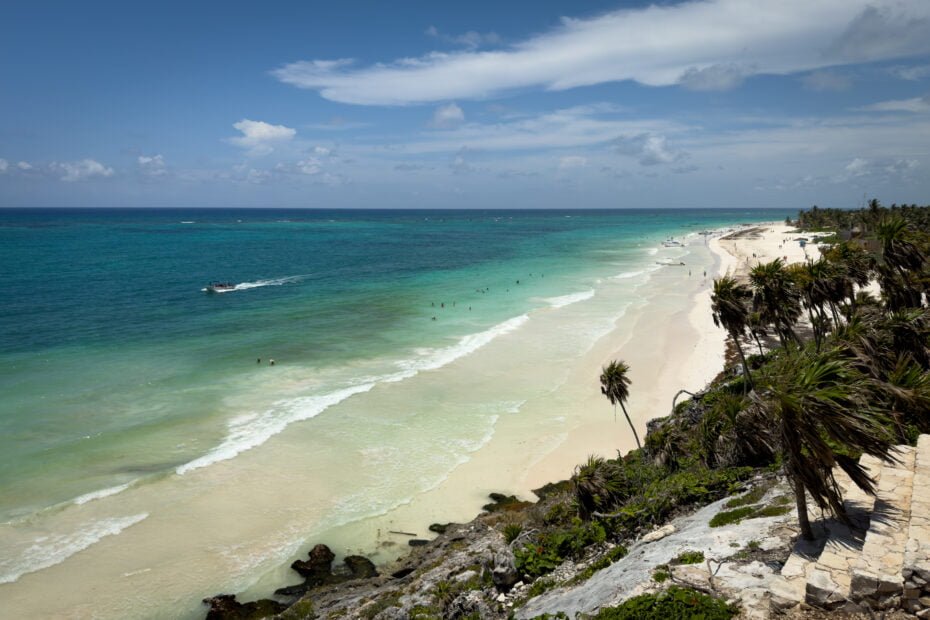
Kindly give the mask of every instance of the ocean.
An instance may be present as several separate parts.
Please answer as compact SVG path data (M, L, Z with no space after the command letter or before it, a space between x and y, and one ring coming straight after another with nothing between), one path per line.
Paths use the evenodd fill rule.
M655 261L680 257L687 250L660 245L668 236L703 243L698 231L741 223L784 219L789 210L583 210L533 211L193 209L133 210L0 209L0 598L19 596L12 588L56 587L68 564L95 553L127 580L133 565L115 557L134 531L140 567L156 583L173 584L167 569L180 553L159 542L178 534L190 553L222 557L209 580L177 589L162 617L194 616L202 589L249 589L313 538L376 515L384 515L438 484L485 445L501 420L540 393L538 384L495 380L495 362L463 363L505 336L552 322L535 359L556 369L614 328L641 285L662 268ZM81 607L78 581L69 608L100 611L100 617L121 617L124 607ZM316 498L300 516L289 513L290 494L306 492ZM232 291L212 295L204 289L212 280L235 283ZM235 498L229 489L241 484L251 499ZM357 548L371 552L369 541L358 541ZM385 548L382 560L400 552Z

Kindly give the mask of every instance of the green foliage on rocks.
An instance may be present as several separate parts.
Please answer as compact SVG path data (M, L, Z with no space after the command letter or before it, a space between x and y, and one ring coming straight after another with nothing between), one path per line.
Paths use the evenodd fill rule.
M680 565L697 564L703 562L705 558L703 551L685 551L672 560L671 564Z
M646 594L634 597L615 607L604 608L595 616L593 620L691 620L699 618L706 620L728 620L738 613L738 609L717 598L709 596L692 589L671 586L667 590L654 594Z

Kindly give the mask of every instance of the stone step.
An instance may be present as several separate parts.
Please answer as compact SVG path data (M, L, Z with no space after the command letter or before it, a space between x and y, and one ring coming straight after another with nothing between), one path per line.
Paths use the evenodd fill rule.
M852 567L851 596L853 600L873 609L888 609L897 607L901 601L904 581L902 575L905 547L908 540L915 458L915 449L908 446L898 446L897 463L886 463L882 470L869 527L860 555Z
M930 435L923 435L918 438L915 459L915 468L912 491L911 514L903 563L902 576L904 580L903 601L903 609L919 615L930 610Z
M829 536L818 559L806 570L805 600L808 604L825 609L855 611L858 607L849 603L852 570L858 558L864 543L863 532L869 524L868 516L876 499L863 491L841 470L834 474L844 494L844 506L854 524L853 528L834 520L828 524ZM884 475L882 461L869 455L862 455L860 463L879 486Z

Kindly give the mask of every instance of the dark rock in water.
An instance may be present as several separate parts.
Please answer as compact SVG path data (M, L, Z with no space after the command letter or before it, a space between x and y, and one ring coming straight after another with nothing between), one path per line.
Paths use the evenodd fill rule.
M357 579L374 577L378 576L375 566L369 559L362 556L352 555L344 558L344 563L351 573L351 579Z
M309 560L306 561L300 560L295 561L290 567L297 572L307 580L307 586L319 585L325 582L331 577L332 563L335 557L333 553L326 545L318 544L309 552Z
M559 493L571 491L571 484L570 480L563 480L561 481L552 483L548 483L541 487L532 491L540 500L542 500Z
M283 612L288 607L280 602L267 599L244 603L237 603L235 595L219 595L202 601L211 607L206 616L207 620L257 620Z
M490 569L493 583L499 590L508 591L519 579L519 574L515 565L515 558L512 552L509 549L492 555L488 568Z
M391 574L392 577L396 579L401 579L409 575L415 571L415 567L405 567L398 570Z
M412 547L425 546L431 541L423 539L412 539L408 541L408 545Z
M429 531L440 534L444 534L449 527L453 524L451 523L442 524L438 523L434 523L428 526Z
M521 501L513 495L508 496L498 493L490 493L489 496L494 502L483 506L483 510L491 513L509 511L516 511L531 506L531 502Z

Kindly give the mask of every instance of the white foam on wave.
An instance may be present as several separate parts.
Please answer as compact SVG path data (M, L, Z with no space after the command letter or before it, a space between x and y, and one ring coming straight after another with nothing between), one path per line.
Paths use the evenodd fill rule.
M132 482L124 484L102 489L79 496L73 500L73 504L78 505L82 505L95 500L115 495L124 491L132 486Z
M455 345L442 348L425 350L419 359L407 360L397 363L402 368L409 371L425 371L438 369L481 348L499 336L512 332L527 322L529 318L528 314L523 314L498 324L484 331L462 337Z
M592 298L595 294L594 289L550 298L546 298L542 301L549 303L552 308L560 308Z
M611 277L611 279L618 280L629 279L645 274L647 270L638 270L634 271L624 272Z
M289 424L315 417L330 407L339 403L356 394L367 392L375 386L376 382L372 381L351 386L325 394L298 398L288 401L279 401L270 409L264 412L239 416L229 421L226 437L220 445L204 455L176 468L178 474L183 475L193 470L211 465L220 461L231 459L243 452L258 446L285 429Z
M379 383L398 382L412 377L422 371L435 370L477 350L499 336L511 332L525 323L530 318L525 314L507 320L484 331L462 337L455 345L438 349L420 349L420 359L399 361L400 372L378 376L361 378L357 383L329 393L275 402L272 407L264 412L239 416L229 421L227 435L220 445L203 455L176 468L176 473L180 475L222 461L231 459L243 452L255 448L282 431L290 424L315 417L327 409L357 394L370 391Z
M116 535L147 518L148 512L130 516L105 519L90 523L77 531L67 534L54 534L37 538L19 554L8 553L0 559L0 583L13 583L23 575L41 570L59 564L75 554L88 548L106 537Z

